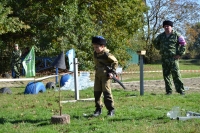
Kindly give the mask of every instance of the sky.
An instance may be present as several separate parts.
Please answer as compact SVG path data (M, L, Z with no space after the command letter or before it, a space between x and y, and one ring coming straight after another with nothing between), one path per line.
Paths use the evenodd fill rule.
M200 0L191 0L195 2L197 2L200 6Z

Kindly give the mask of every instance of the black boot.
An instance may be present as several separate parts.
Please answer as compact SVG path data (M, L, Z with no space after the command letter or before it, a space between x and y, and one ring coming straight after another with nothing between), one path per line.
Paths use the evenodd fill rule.
M107 115L110 116L114 116L115 113L114 108L113 110L109 110Z
M101 114L102 114L102 109L100 108L96 108L96 110L94 112L93 116L97 117L98 116Z

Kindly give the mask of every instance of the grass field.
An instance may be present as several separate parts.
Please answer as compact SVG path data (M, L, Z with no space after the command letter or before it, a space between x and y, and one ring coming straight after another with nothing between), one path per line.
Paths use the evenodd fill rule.
M57 91L49 90L47 92L34 95L23 95L24 88L12 88L13 94L9 95L0 95L1 104L0 105L0 133L67 133L88 133L92 132L99 133L124 133L122 132L131 133L135 132L138 133L184 133L200 133L200 119L193 119L185 121L172 120L166 116L167 112L171 110L175 106L180 107L182 116L185 116L186 111L200 112L200 106L199 108L200 98L200 93L194 93L183 96L176 94L169 96L162 94L156 95L152 95L146 92L144 96L140 96L139 92L131 91L124 91L121 89L114 89L113 93L115 101L116 115L110 118L106 116L107 112L104 106L103 113L100 117L91 117L94 110L94 102L88 102L62 103L62 114L66 114L70 115L70 124L56 124L58 125L51 124L51 117L54 115L59 115L59 106L58 102L59 96ZM93 97L93 92L91 88L80 91L80 98L89 98ZM62 91L61 99L64 100L74 99L74 92L70 91Z
M13 94L0 94L0 133L134 133L200 133L200 119L192 119L185 121L172 120L166 116L166 113L176 106L180 107L182 116L186 116L186 111L200 112L200 93L190 93L184 96L177 94L167 96L163 94L152 94L145 91L145 95L141 96L138 91L126 91L116 88L113 89L113 94L115 102L116 115L113 117L107 117L107 111L105 107L103 109L103 114L99 117L92 117L93 111L95 110L94 101L86 101L84 102L80 101L68 103L62 103L62 114L66 114L70 115L70 124L58 124L56 125L51 123L51 117L54 115L59 115L59 92L54 90L48 90L44 93L40 93L36 95L24 95L24 86L17 88L11 88ZM93 98L93 88L87 88L89 89L79 91L80 95L80 99L85 98ZM61 91L61 100L74 100L74 91ZM199 70L198 63L190 63L190 65L186 64L180 64L181 70ZM162 79L162 73L144 73L145 80L150 79ZM123 75L123 79L127 81L139 80L139 74L129 74ZM153 70L161 70L161 65L146 65L143 67ZM187 73L182 73L183 78L188 77L199 77L199 73ZM137 67L139 66L134 66L125 71L132 71L133 67Z

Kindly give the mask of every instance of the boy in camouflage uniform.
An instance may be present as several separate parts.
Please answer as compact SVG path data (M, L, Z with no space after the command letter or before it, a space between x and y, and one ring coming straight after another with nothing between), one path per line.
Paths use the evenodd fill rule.
M21 53L22 55L21 50L20 51L17 43L16 45L15 43L14 47L15 47L13 52L12 50L11 61L11 65L13 72L14 70L15 76L14 74L13 78L19 78L20 74L20 70L21 60Z
M118 63L117 59L111 54L109 53L109 49L106 48L106 40L101 36L96 36L92 38L92 42L94 50L94 54L95 70L96 70L95 72L94 91L95 105L96 109L93 115L95 116L99 116L102 112L101 96L103 92L104 98L104 103L108 111L108 116L113 116L115 112L114 111L114 102L111 91L111 87L110 87L112 76L113 76L112 73L107 73L105 66L105 65L110 67L114 70L116 70Z
M172 31L173 23L174 22L167 20L163 22L163 27L165 31L157 36L153 42L154 45L156 49L160 51L162 64L163 75L165 83L166 94L168 95L172 94L172 85L170 75L172 75L176 91L182 95L184 95L185 94L184 87L183 83L181 79L181 76L179 68L179 58L185 53L186 45L185 39L180 34L173 30Z

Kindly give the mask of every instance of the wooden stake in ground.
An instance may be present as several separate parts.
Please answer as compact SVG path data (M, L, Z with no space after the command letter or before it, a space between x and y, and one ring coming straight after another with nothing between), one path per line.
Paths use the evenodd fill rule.
M69 124L70 122L70 115L66 114L63 114L62 116L62 109L61 100L61 96L60 83L59 86L59 103L60 115L55 115L51 117L51 123L54 124Z
M51 117L51 123L54 124L69 124L70 122L70 115L64 114L62 116L62 109L61 100L61 96L60 83L59 86L59 105L60 113L59 115L55 115ZM63 51L59 56L58 54L58 56L52 64L55 68L66 69L65 60L65 56Z

